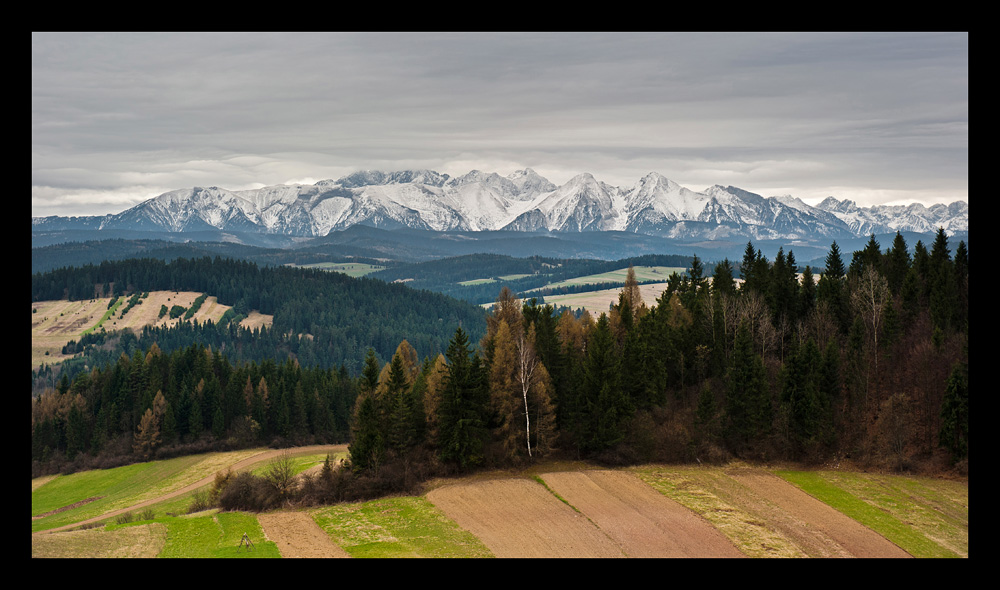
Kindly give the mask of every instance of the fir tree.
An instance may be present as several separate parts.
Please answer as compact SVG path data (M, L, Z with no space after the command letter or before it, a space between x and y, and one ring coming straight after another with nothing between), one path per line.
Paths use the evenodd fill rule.
M750 443L770 434L772 417L772 411L766 377L766 372L761 357L754 352L749 330L744 322L737 329L732 362L727 376L726 405L725 409L727 429L726 435L735 451L740 451L749 447Z
M594 331L588 342L587 355L583 368L582 401L580 409L583 413L580 446L585 453L598 452L609 449L622 441L625 436L625 425L631 417L634 409L619 381L619 370L620 360L606 314L601 314Z
M439 456L443 462L450 463L465 469L481 464L488 432L486 425L486 408L488 396L483 365L478 354L473 353L466 334L460 326L449 344L445 357L449 363L443 380L440 404L438 410L438 442Z
M941 427L939 435L940 445L951 452L953 461L964 459L968 455L969 407L968 376L967 366L958 363L953 366L950 376L947 381L945 395L941 409Z

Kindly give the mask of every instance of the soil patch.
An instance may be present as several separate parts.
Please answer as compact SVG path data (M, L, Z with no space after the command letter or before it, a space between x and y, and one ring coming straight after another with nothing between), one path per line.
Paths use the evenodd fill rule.
M32 517L33 520L42 518L78 507L102 498L104 496L96 496L94 497L88 498L60 508Z
M824 537L836 544L837 548L832 548L831 553L859 557L911 557L908 553L882 536L774 475L757 472L743 471L729 474L734 480L743 485L757 495L768 500L790 517L800 522L799 528L804 531L811 531L814 537Z
M580 511L618 545L627 557L667 558L688 557L720 558L744 557L731 541L704 519L685 507L659 493L628 471L589 471L546 473L542 477L552 490Z
M537 482L525 479L505 479L442 486L429 492L427 498L460 526L480 539L497 558L592 557L625 557L621 548L587 518L559 500Z
M345 558L349 557L346 551L332 542L330 538L315 522L309 515L303 512L277 512L258 515L258 520L263 529L266 538L276 543L283 558Z

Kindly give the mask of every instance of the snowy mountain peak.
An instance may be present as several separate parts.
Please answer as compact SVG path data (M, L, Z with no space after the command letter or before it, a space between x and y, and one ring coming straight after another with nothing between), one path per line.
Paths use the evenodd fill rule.
M927 208L919 205L859 207L852 201L829 197L813 208L792 195L766 198L738 187L715 185L697 193L651 171L629 188L612 187L584 171L558 187L528 167L505 176L477 170L453 178L430 170L358 171L337 180L324 180L312 185L280 185L232 192L218 187L195 187L170 191L146 201L120 214L75 220L59 217L52 225L176 232L213 229L229 232L256 232L300 236L319 236L359 224L390 229L407 227L443 231L623 231L684 239L785 239L826 240L897 231L933 232L940 226L949 232L968 231L968 205L961 202ZM44 228L44 220L33 219L33 229Z

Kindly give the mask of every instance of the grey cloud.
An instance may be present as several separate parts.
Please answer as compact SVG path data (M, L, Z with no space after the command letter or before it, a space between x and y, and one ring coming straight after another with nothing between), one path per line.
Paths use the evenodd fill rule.
M435 169L466 161L512 163L569 174L586 171L616 184L654 170L697 190L705 180L698 171L728 170L732 183L750 190L771 185L818 192L827 187L922 189L931 184L953 188L950 196L967 199L968 37L960 34L727 34L500 33L316 34L309 33L85 34L42 33L32 36L32 185L88 194L101 190L118 193L144 177L152 187L179 188L196 179L216 175L214 185L276 183L345 170L418 162ZM43 211L47 190L33 195L33 211ZM761 166L754 162L788 162L782 166ZM774 169L764 184L763 169Z

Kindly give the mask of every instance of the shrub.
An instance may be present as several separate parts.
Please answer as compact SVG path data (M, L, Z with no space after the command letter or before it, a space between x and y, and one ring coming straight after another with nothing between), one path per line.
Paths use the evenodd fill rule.
M130 512L126 512L121 514L116 517L116 523L120 525L129 523L133 521L134 515Z
M190 514L206 510L212 507L213 503L211 502L209 493L205 491L200 491L195 493L192 498L192 502L187 509L187 513Z
M269 463L265 470L264 477L274 488L277 492L279 496L284 497L290 492L294 482L295 477L293 464L287 453L283 453L281 456Z
M247 472L243 472L234 476L222 491L219 500L219 506L222 510L231 511L251 511L258 512L268 510L277 507L281 498L275 487L267 480Z

